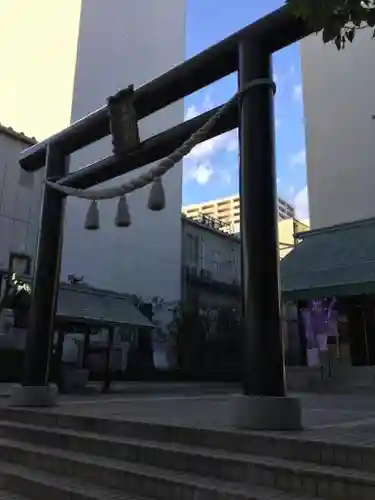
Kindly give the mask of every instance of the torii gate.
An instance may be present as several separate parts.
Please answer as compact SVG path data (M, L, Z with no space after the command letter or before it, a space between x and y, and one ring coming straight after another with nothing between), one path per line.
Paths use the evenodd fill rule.
M166 157L183 144L194 133L221 111L221 117L196 142L209 139L239 126L240 148L240 189L243 311L244 320L243 345L243 391L245 396L237 399L238 423L255 428L298 428L301 424L301 412L298 400L286 396L283 352L280 317L279 266L277 242L277 224L272 67L272 54L310 34L311 30L303 21L294 17L288 7L284 6L137 89L132 94L130 108L135 116L128 120L132 145L122 141L121 134L126 134L116 114L115 100L40 143L22 152L20 166L27 171L34 171L46 166L46 180L58 181L58 185L85 189ZM48 370L59 279L63 229L65 195L49 183L44 189L41 212L40 230L31 303L30 326L27 338L25 375L22 386L13 393L13 404L39 406L53 404L53 392L48 385ZM139 143L134 133L134 119L139 120L200 89L234 72L238 71L240 97L238 106L218 107ZM68 169L70 154L112 133L115 154L71 173ZM115 113L110 117L111 104Z

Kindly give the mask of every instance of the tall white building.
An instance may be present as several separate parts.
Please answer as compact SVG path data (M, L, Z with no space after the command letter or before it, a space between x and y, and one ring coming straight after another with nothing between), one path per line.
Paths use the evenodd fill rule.
M0 84L0 120L6 125L41 140L105 104L108 96L132 83L137 87L163 73L183 61L185 53L185 0L32 0L0 1L0 60L2 65ZM162 213L154 213L147 210L148 188L134 194L128 198L133 224L128 230L115 228L113 222L117 202L101 202L101 229L95 232L84 232L83 225L88 203L73 199L68 199L62 267L62 279L66 280L68 274L83 275L86 281L95 286L139 294L146 298L158 295L167 300L177 300L180 294L181 245L181 168L177 166L166 175L165 184L167 207ZM180 123L183 119L183 102L181 101L141 122L141 135L142 139ZM71 169L76 169L111 154L110 140L103 140L72 156Z
M353 44L347 44L345 50L338 52L334 44L324 45L320 36L312 35L301 42L303 82L303 94L306 128L307 162L311 228L317 228L362 219L375 216L375 204L373 200L375 189L374 145L375 137L375 93L375 71L374 58L375 42L371 37L371 31L366 29L358 32Z

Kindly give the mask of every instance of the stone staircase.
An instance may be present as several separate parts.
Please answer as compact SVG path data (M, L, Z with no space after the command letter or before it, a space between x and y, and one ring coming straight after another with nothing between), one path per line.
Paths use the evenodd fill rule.
M375 500L375 448L340 444L330 444L316 439L309 441L301 434L294 435L245 432L226 430L219 431L62 414L55 411L46 411L3 408L0 413L0 499L15 500L103 500L107 499L142 500L284 500L291 499L308 500L314 498L330 500Z

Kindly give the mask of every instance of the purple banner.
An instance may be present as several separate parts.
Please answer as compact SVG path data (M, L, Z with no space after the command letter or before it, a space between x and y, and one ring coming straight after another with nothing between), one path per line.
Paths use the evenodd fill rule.
M338 337L337 325L338 313L334 307L336 303L336 299L326 299L322 300L313 300L308 303L307 308L301 310L306 340L308 349L319 347L321 343L317 341L317 337L322 341L324 334L328 337Z

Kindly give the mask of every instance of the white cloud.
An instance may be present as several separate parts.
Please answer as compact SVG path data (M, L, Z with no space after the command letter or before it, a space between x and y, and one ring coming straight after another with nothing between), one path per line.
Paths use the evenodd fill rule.
M190 106L189 106L185 114L185 121L189 120L199 115L199 112L196 106L194 105Z
M222 136L217 136L213 138L203 142L194 147L191 151L185 158L194 158L199 159L212 156L213 154L223 146L222 142L223 142Z
M292 80L296 80L295 79L297 72L295 65L292 64L292 65L287 68L283 67L282 71L277 69L274 73L273 77L275 84L276 82L277 89L278 91L282 91L286 88L285 87L290 85Z
M184 165L184 183L194 182L202 186L213 182L228 186L232 183L235 175L233 169L229 168L224 168L214 169L213 165L208 161L206 162L189 162Z
M200 163L194 163L188 166L184 170L185 181L194 181L200 185L204 185L208 183L211 179L214 173L214 170L212 166L209 162L204 162Z
M208 111L214 107L214 105L211 98L209 94L205 94L205 96L202 105L198 107L197 106L193 104L194 105L189 106L185 114L185 120L189 120L197 116L202 113Z
M297 219L304 219L309 218L309 208L308 193L308 189L306 185L303 189L298 192L294 198L294 203L296 215Z
M238 131L234 130L220 135L201 143L194 147L191 151L186 157L188 159L203 159L210 158L218 152L232 152L238 150L238 141L237 132Z
M232 176L230 171L228 170L230 169L220 169L217 173L222 183L222 184L229 185L231 184L232 180Z
M226 143L226 147L225 148L227 152L237 151L239 147L238 136L238 134L236 130L232 131L225 133L227 134L223 134L225 143Z
M218 153L228 153L235 152L238 148L238 137L237 130L232 130L201 143L194 147L184 159L184 182L193 180L202 185L206 184L213 180L213 175L217 173L217 177L226 183L230 181L230 177L222 170L219 171L213 167L214 163L214 156ZM213 108L214 105L208 93L205 97L201 106L197 106L193 105L188 108L185 115L185 119L190 119L208 110Z
M304 166L306 163L306 153L305 149L302 149L290 157L289 163L290 167Z
M293 89L293 99L297 102L301 103L302 101L302 85L300 84L296 84Z
M233 130L213 138L199 144L193 148L186 158L204 159L205 158L210 157L220 150L222 151L231 152L237 150L238 146L237 130ZM213 108L214 104L209 94L206 94L203 101L202 105L198 107L193 105L188 108L185 115L185 120L191 119Z

